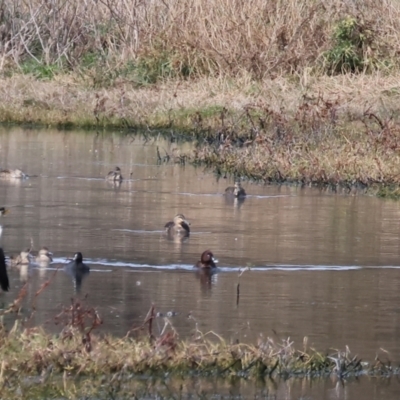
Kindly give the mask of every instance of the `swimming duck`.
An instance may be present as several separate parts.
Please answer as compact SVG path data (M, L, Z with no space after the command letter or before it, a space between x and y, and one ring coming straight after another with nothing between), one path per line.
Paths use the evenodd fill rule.
M90 270L89 266L83 263L83 257L81 252L77 252L74 256L73 260L65 266L65 272L72 277L76 291L79 292L84 278L88 273L89 275Z
M0 170L0 178L7 179L23 179L27 178L27 175L19 169L11 170L13 169L3 169L5 170Z
M242 198L246 196L246 192L245 191L242 187L240 182L236 181L233 187L227 187L225 190L225 195L233 196L238 198Z
M47 267L53 260L52 255L53 257L53 253L49 251L50 250L46 247L42 247L37 253L31 251L29 254L29 260L37 264L41 267Z
M23 250L17 255L10 256L10 266L13 268L19 268L23 265L28 265L31 261L32 256L30 255L31 249L29 248L24 250Z
M0 216L3 216L9 213L10 211L11 210L4 208L6 207L0 207Z
M207 250L203 252L201 256L201 260L196 263L194 267L208 269L216 268L216 264L219 260L215 259L213 253L209 250Z
M185 217L183 214L178 214L174 217L173 221L170 221L165 224L164 228L168 235L172 235L170 236L177 235L188 236L190 233L190 229L189 227L190 223Z
M65 266L68 268L79 270L84 270L88 271L91 269L87 265L83 263L83 257L81 252L78 252L74 254L74 257L72 261Z
M114 170L109 172L105 178L106 180L111 181L122 181L123 179L122 175L121 170L117 165Z
M8 291L9 289L9 280L8 278L6 266L4 253L2 248L0 248L0 285L3 291Z

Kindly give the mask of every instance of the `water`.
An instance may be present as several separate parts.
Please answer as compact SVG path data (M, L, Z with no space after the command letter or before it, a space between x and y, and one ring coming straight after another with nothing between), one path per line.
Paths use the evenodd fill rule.
M152 303L160 313L177 312L170 320L182 337L190 337L197 328L203 332L215 331L229 341L255 342L260 335L278 340L290 337L300 349L306 336L310 345L321 351L348 346L364 360L372 360L377 356L400 363L400 313L398 305L398 292L400 285L400 203L359 195L333 194L311 189L243 184L249 195L243 203L227 202L221 193L233 181L216 178L205 169L173 164L157 165L157 146L162 154L178 155L190 149L191 144L176 144L160 138L148 140L136 136L14 129L10 131L2 129L0 133L0 167L5 168L20 168L31 177L23 182L0 181L0 204L11 208L11 213L0 220L3 228L0 242L7 255L16 254L33 243L36 249L46 245L54 252L55 260L48 269L31 269L23 274L16 270L10 271L11 291L0 296L0 302L11 301L28 278L30 283L24 311L27 316L35 309L28 325L42 325L55 332L59 330L54 321L62 306L68 305L76 290L70 276L63 272L62 266L77 250L82 252L92 271L83 281L80 296L86 298L86 303L98 309L104 321L101 331L120 335L142 323ZM385 387L384 399L395 399L398 382L363 379L341 386L329 381L292 384L307 389L305 393L293 390L284 397L294 399L351 398L344 392L352 392L353 398L379 399ZM191 222L192 233L187 241L170 241L163 233L163 225L177 213L183 213ZM219 272L209 280L197 274L191 267L208 247L219 260ZM105 174L118 165L126 179L119 187L104 180ZM37 297L36 292L48 278L52 284ZM163 328L164 320L160 317L155 325L156 331ZM240 281L240 301L237 305L236 287ZM278 390L284 390L286 383L278 383ZM251 266L239 278L239 271ZM243 389L245 393L255 395L255 391Z

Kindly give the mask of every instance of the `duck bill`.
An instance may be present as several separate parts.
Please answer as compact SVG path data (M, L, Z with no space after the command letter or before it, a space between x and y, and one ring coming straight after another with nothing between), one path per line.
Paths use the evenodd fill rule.
M212 260L214 263L218 263L218 259L217 259L213 257Z

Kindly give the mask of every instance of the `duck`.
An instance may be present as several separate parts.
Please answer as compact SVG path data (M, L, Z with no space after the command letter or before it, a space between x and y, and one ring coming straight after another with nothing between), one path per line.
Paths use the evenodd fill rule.
M74 284L75 290L79 293L82 283L82 282L86 275L89 274L90 270L89 266L83 263L83 257L81 252L76 252L72 261L65 266L65 272L72 277Z
M123 179L122 175L121 170L117 165L114 170L109 172L106 176L105 179L109 181L122 181Z
M41 267L48 267L49 265L53 260L52 255L53 257L53 253L46 247L42 247L37 253L31 252L28 254L30 255L29 259L40 266Z
M0 285L3 291L8 291L9 289L9 279L8 277L6 265L4 252L2 248L0 248Z
M66 266L66 268L74 269L76 270L89 271L90 270L89 266L84 263L83 262L83 256L81 252L76 252L74 255L73 260L69 263Z
M3 169L5 170L0 170L0 178L5 179L23 179L27 178L27 176L24 172L19 169Z
M195 265L195 267L203 269L211 269L216 268L216 263L218 263L218 261L210 250L205 250L201 255L201 259Z
M246 196L246 192L245 191L242 187L240 182L238 181L236 181L233 187L227 187L225 190L225 195L232 196L239 198L242 198Z
M23 250L17 255L10 256L10 267L19 269L24 265L29 265L31 261L31 250L32 249L28 248L24 250Z
M166 233L170 236L180 235L185 236L189 236L190 232L190 223L185 217L183 214L177 214L172 221L167 222L164 227Z
M3 216L9 213L10 211L10 210L4 207L0 207L0 216Z

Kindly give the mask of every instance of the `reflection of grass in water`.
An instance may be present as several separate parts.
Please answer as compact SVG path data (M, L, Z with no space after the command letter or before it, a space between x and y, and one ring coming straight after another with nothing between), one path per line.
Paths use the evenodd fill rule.
M358 375L362 372L377 375L394 373L389 361L376 359L374 363L362 363L360 359L351 355L350 351L333 351L329 354L318 352L308 347L306 337L302 349L296 349L290 339L277 342L273 339L260 337L257 344L230 344L212 331L204 334L197 329L197 321L189 314L195 328L192 340L180 340L169 315L164 316L156 313L155 306L151 307L142 325L132 329L122 338L95 335L94 331L102 322L96 310L85 306L81 301L73 300L70 306L63 309L54 319L61 327L59 335L51 336L40 328L21 328L17 321L9 333L2 325L0 333L0 347L2 395L8 398L29 390L29 398L60 395L70 397L85 394L89 396L110 396L132 390L132 376L137 375L145 377L151 376L162 378L167 374L173 376L206 376L254 378L283 377L315 377L335 375L341 378ZM27 292L25 284L17 298L3 313L18 315L22 302ZM163 318L164 326L159 334L154 333L153 324L155 318ZM50 283L46 281L38 291L33 302ZM29 324L29 317L23 324Z

